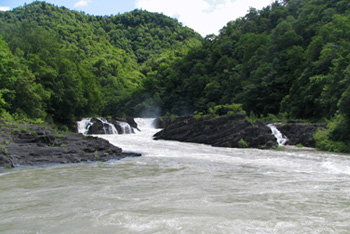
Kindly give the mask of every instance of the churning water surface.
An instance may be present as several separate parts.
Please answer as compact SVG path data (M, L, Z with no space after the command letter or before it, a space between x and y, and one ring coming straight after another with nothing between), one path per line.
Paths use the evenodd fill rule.
M121 147L126 151L134 151L143 153L142 157L99 163L67 165L58 165L43 167L25 167L9 170L2 170L0 174L0 233L350 233L350 161L348 155L303 151L279 151L244 149L216 148L204 145L171 141L153 141L152 136L157 130L150 128L151 119L137 119L138 123L142 131L128 135L108 135L100 136Z

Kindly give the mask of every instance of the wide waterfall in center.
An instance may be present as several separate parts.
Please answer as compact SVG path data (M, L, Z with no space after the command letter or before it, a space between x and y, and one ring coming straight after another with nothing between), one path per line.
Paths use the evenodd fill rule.
M133 129L129 124L129 123L121 121L117 121L115 120L111 122L106 119L101 117L96 117L98 118L84 118L81 120L77 122L77 129L78 133L82 133L84 135L93 134L95 133L90 133L90 128L92 128L95 124L98 125L96 131L99 131L99 128L101 128L103 134L111 135L116 134L129 134L134 133Z
M159 130L152 127L153 119L135 119L140 130L132 134L98 135L126 151L141 152L144 156L136 158L127 158L119 161L39 167L22 167L10 170L5 168L0 173L0 233L6 233L242 233L350 233L350 160L348 155L310 151L283 151L267 150L220 148L199 144L160 140L154 141L151 137Z

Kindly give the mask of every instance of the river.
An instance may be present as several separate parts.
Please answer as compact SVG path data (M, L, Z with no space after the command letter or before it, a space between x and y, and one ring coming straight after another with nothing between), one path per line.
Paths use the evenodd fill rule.
M0 171L0 233L270 233L350 233L350 156L313 151L284 151L220 148L197 144L168 141L153 141L152 136L157 130L150 127L151 119L137 119L141 132L128 135L110 135L100 136L121 147L126 151L134 151L143 153L142 157L104 163L95 163L64 165L54 165L42 167L22 167Z

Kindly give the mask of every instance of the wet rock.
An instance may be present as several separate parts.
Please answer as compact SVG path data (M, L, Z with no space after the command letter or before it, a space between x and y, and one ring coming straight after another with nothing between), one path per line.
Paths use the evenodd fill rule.
M313 136L316 132L318 128L325 128L327 127L326 123L309 123L298 121L288 121L288 122L280 124L281 125L276 125L277 129L282 133L288 138L287 145L296 145L300 144L306 147L315 147L315 141L313 137Z
M131 127L136 129L139 130L138 127L138 126L133 117L126 116L128 117L124 117L126 123L128 123Z
M101 120L100 120L96 118L92 118L90 121L92 122L92 124L89 129L88 132L88 134L104 134L104 128L103 130L104 125Z
M39 165L55 163L74 163L92 161L107 161L113 159L121 159L127 157L132 157L141 156L141 154L133 153L124 153L122 149L111 144L106 140L99 138L87 136L87 137L80 134L72 133L62 133L50 127L43 127L35 125L20 126L25 130L17 131L9 131L2 124L0 140L1 144L0 159L0 167L14 167L18 165ZM6 131L10 132L7 134L3 133Z
M205 116L198 119L191 117L180 117L166 123L165 129L154 135L155 139L175 140L179 141L200 143L212 145L212 146L240 148L244 147L266 149L277 147L277 143L269 128L264 123L258 122L254 124L246 120L245 116L241 114L234 115L227 115L220 117Z
M129 117L113 117L109 118L93 118L89 121L92 123L88 130L87 134L91 135L110 134L126 134L134 133L134 129L138 129L137 124L134 119L135 118ZM126 130L123 128L125 128L124 123L126 123L131 127Z

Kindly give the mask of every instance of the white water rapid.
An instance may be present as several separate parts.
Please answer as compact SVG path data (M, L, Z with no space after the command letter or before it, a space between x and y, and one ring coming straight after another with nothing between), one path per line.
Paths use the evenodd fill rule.
M83 120L77 122L77 127L78 133L82 133L83 135L87 135L89 130L89 128L94 124L91 122L91 118L86 118L82 119Z
M162 140L154 141L151 136L159 130L151 128L152 119L136 119L141 131L134 134L122 135L106 135L100 136L121 147L126 151L143 152L142 157L99 163L63 165L57 165L42 167L24 167L12 169L1 169L0 174L0 233L163 233L257 233L274 234L319 233L350 233L350 160L349 155L336 154L313 151L283 151L244 149L218 148L205 145Z
M276 137L277 142L279 146L284 146L288 140L288 138L287 138L278 130L274 124L270 124L266 125L271 129L272 134Z

